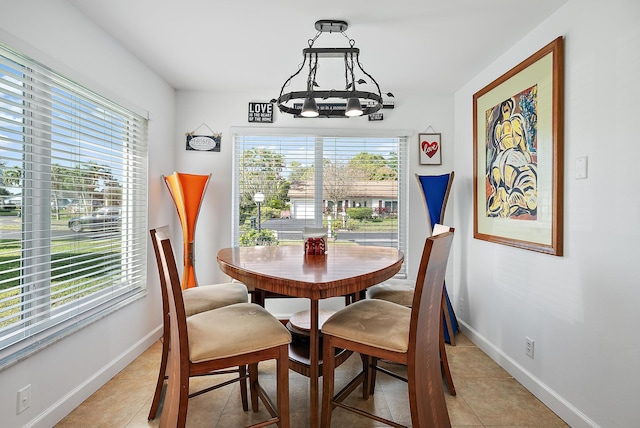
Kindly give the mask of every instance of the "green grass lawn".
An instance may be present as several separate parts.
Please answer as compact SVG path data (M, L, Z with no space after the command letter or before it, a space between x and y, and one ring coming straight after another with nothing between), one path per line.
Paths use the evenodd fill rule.
M52 243L51 268L51 289L49 299L51 307L56 307L100 290L110 285L109 276L118 276L120 263L119 250L115 251L111 248L120 248L116 245L109 246L102 240L57 240ZM23 292L20 281L22 272L20 268L21 246L20 240L5 240L0 240L0 246L3 250L0 254L0 265L2 269L0 273L0 328L7 326L20 321L20 313L22 306L19 295ZM105 247L110 249L105 251Z

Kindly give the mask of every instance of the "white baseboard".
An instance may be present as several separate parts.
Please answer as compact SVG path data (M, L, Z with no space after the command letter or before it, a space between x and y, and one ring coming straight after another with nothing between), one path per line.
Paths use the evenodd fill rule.
M47 409L24 426L26 428L49 428L53 426L61 420L106 383L116 374L123 369L134 360L162 336L162 326L159 326L111 361L111 362L75 388L67 394L54 403Z
M578 409L528 371L487 339L465 323L462 319L458 319L461 330L464 334L469 339L493 360L510 374L528 390L561 418L569 425L574 428L601 428L597 424Z

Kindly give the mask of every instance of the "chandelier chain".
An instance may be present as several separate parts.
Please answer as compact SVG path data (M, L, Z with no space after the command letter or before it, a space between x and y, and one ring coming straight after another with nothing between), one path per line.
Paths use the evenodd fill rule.
M317 86L316 79L316 74L318 66L318 54L313 54L315 55L310 55L309 62L309 75L307 81L307 91L312 92L315 83Z
M351 85L351 90L354 91L356 90L355 81L354 65L353 58L353 53L345 53L344 59L345 61L345 89L348 90ZM351 82L349 82L349 76L350 74Z
M321 31L318 31L315 36L311 39L308 40L309 49L310 48L312 48L314 43L322 33Z

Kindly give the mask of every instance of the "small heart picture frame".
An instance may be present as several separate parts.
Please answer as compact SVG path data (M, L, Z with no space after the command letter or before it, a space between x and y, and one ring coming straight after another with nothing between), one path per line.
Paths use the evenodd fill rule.
M418 139L419 159L421 165L441 165L442 162L441 157L442 146L441 145L441 133L420 133Z

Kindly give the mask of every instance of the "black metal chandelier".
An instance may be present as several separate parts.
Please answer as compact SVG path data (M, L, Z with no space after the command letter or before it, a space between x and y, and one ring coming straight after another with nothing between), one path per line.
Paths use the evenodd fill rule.
M320 20L315 23L317 33L314 38L308 40L308 48L303 49L304 60L297 71L285 81L281 89L279 97L270 101L276 103L280 111L297 116L310 117L324 116L329 117L359 116L372 114L383 108L383 100L380 87L375 79L364 70L359 60L360 49L354 47L356 42L344 33L348 27L347 22L340 20ZM320 58L344 58L344 76L345 84L344 89L321 89L316 80ZM319 36L326 32L331 33L339 33L348 39L349 47L321 48L312 47ZM284 92L295 77L299 75L306 65L309 71L306 81L306 90ZM356 88L358 85L373 84L378 92L372 92ZM317 100L326 101L319 106ZM369 81L357 76L366 76ZM386 94L393 97L391 93Z

